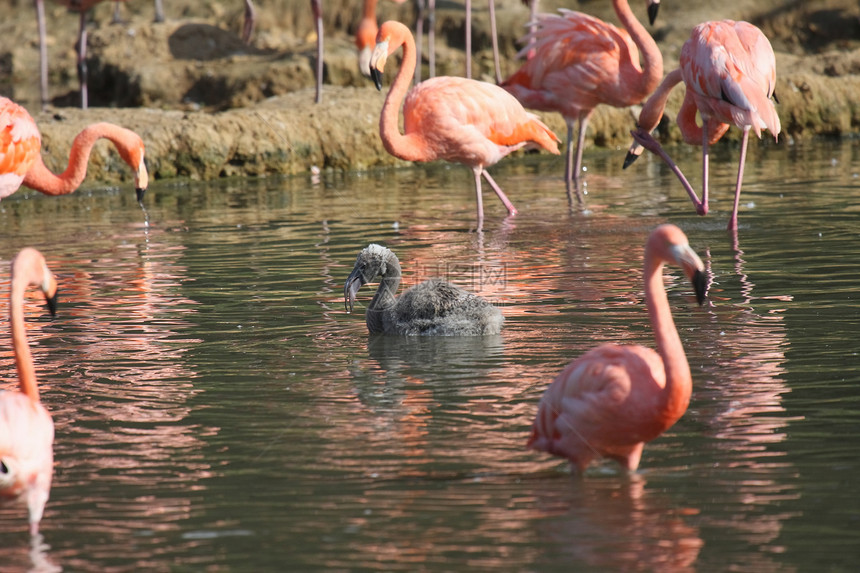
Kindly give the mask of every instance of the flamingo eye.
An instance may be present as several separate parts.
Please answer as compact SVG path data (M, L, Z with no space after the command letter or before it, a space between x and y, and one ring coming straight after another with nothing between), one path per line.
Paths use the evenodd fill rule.
M5 463L1 459L0 461L0 474L8 474L9 470Z

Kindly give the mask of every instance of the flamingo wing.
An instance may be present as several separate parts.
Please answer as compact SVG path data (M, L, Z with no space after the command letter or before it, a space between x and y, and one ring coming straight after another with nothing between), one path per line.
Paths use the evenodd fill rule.
M526 111L512 95L496 85L457 77L437 77L423 82L414 87L406 97L403 110L405 135L421 134L426 144L434 150L437 158L466 164L487 166L493 164L509 153L529 143L534 143L557 154L559 138L533 114Z
M41 140L39 132L34 122L25 109L6 98L0 97L0 199L14 193L20 186L26 173L32 166L40 152Z
M589 15L568 10L560 10L560 14L540 14L537 30L523 38L524 43L535 39L534 44L527 44L517 56L521 57L530 52L535 53L503 85L511 91L529 108L551 111L566 110L561 113L569 117L577 117L581 110L589 110L602 103L623 107L637 102L630 101L629 90L621 85L620 63L629 61L639 69L639 51L626 31Z
M748 23L725 20L704 23L694 28L691 38L683 45L681 56L681 69L687 88L692 89L699 111L724 122L730 122L740 127L750 125L759 137L762 128L767 128L776 136L780 131L780 123L771 98L775 82L775 59L769 42L760 30Z
M657 411L653 399L666 384L662 361L656 353L646 347L605 344L590 351L568 365L557 377L542 396L529 443L530 447L566 457L581 468L585 467L591 459L601 456L623 459L635 450L641 450L641 443L656 438L658 421L653 419L653 412ZM638 388L647 379L653 382L643 390Z

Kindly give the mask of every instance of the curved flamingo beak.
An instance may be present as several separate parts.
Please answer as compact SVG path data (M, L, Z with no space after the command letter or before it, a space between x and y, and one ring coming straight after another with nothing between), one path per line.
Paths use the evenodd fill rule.
M706 296L708 288L707 278L704 269L704 265L699 257L691 247L687 244L680 245L676 244L669 248L675 260L682 268L690 280L694 290L698 304L702 305Z
M383 40L376 44L370 58L370 76L373 80L375 85L378 90L382 90L382 75L386 61L387 61L389 44L387 40Z
M658 14L659 8L659 0L650 0L647 10L650 25L654 25Z
M345 308L349 314L353 311L357 293L363 285L367 282L364 277L361 268L355 267L345 282L344 290Z
M148 173L142 155L135 175L135 190L138 203L142 202L146 190L148 186Z

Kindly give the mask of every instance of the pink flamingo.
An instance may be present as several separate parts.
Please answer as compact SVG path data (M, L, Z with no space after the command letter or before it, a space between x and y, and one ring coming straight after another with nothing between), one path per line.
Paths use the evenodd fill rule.
M692 389L690 369L670 311L663 283L662 269L665 263L678 264L692 281L699 305L703 301L707 287L703 263L689 245L686 236L677 226L667 224L657 227L650 235L645 246L644 261L645 298L658 352L639 345L604 344L589 351L569 364L556 378L542 396L527 446L567 458L581 473L596 456L614 459L630 471L637 469L645 442L653 440L676 422L687 409Z
M426 80L407 92L416 64L414 40L408 28L397 21L387 21L380 27L375 48L371 58L371 73L377 88L381 89L382 72L388 57L403 45L403 61L384 103L380 120L380 134L385 150L403 160L424 162L442 159L463 164L473 168L477 201L477 230L481 231L483 223L483 208L481 188L481 175L487 180L512 216L517 212L513 205L485 169L512 152L531 143L558 155L558 137L533 114L527 112L515 98L496 85L464 78L442 76ZM406 98L403 107L405 134L401 134L398 127L399 110L405 94Z
M565 180L568 191L578 182L588 121L597 105L604 104L622 108L641 102L658 86L663 73L662 56L654 40L632 13L627 0L613 0L613 7L625 30L580 12L560 10L561 15L545 14L537 16L537 30L523 38L528 43L517 56L529 56L519 70L500 84L528 108L560 112L567 125L567 152ZM659 0L648 0L649 22L654 23L659 7ZM579 124L575 160L573 142L574 124L578 120Z
M20 391L0 392L0 500L21 500L27 503L31 535L36 535L49 494L52 480L54 427L51 416L40 402L33 362L26 335L24 320L24 292L28 286L37 286L43 291L51 316L55 314L57 285L41 254L33 248L25 248L18 253L11 266L10 319L12 338Z
M7 98L0 97L0 199L7 197L16 191L22 184L49 195L59 195L71 193L77 189L86 176L87 163L91 149L98 139L106 138L115 145L122 158L133 170L137 200L141 202L148 183L148 175L144 161L144 144L140 137L132 131L109 123L98 123L87 126L73 141L67 170L57 176L49 170L41 158L41 136L33 119L27 111Z
M751 128L760 139L762 129L767 129L777 138L781 130L780 121L773 102L776 78L775 57L769 41L756 26L742 21L723 20L703 23L695 27L682 48L679 69L670 72L641 110L637 129L631 132L635 140L625 160L624 167L628 167L645 148L660 156L670 167L680 180L700 215L708 213L708 145L715 144L733 124L743 130L737 179L732 213L727 230L737 230L737 218L749 133ZM686 87L685 97L676 119L685 143L703 145L703 182L701 201L681 171L650 133L660 122L670 91L682 80ZM696 112L702 117L702 127L696 124Z

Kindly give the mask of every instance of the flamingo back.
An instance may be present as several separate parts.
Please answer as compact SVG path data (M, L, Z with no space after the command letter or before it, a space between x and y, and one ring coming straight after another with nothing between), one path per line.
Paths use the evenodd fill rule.
M8 391L0 393L0 466L0 500L21 498L25 499L29 508L31 523L40 521L48 497L52 479L54 426L50 415L41 404L19 392Z
M420 137L433 159L443 159L473 166L487 166L492 165L513 151L529 144L535 144L557 155L559 138L535 115L526 111L516 98L496 85L464 78L443 76L424 81L416 86L407 94L403 108L405 137Z
M655 438L678 419L660 407L661 395L666 383L663 361L655 351L642 346L605 344L591 350L569 364L557 377L542 396L528 444L531 448L566 457L582 471L593 458L606 457L617 460L631 470L637 467L643 444Z
M0 199L9 196L19 188L27 172L32 166L40 152L41 144L41 138L38 129L29 113L22 107L4 97L0 97Z
M623 107L640 102L649 93L640 93L625 80L628 70L638 74L642 73L639 50L627 31L583 13L562 9L559 14L540 14L537 19L538 29L521 39L527 44L518 54L518 58L534 53L514 74L501 84L518 98L526 107L548 111L559 111L567 118L575 118L603 103L617 107Z
M770 98L773 94L776 77L774 53L768 40L758 28L746 22L724 20L703 23L695 27L689 40L684 44L681 54L681 66L683 77L688 89L692 90L696 105L701 113L724 123L731 123L739 127L751 126L757 136L761 137L761 130L766 128L776 137L782 128L774 105Z

